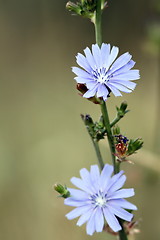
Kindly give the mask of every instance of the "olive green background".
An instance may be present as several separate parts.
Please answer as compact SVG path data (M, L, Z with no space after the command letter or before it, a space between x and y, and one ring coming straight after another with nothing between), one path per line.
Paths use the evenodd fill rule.
M63 199L57 198L57 194L53 190L53 183L58 182L71 186L69 179L73 176L78 176L80 168L89 166L96 163L96 157L91 142L80 117L80 113L90 113L96 121L101 113L99 107L80 97L75 89L74 75L71 71L71 66L75 65L75 55L86 47L95 42L94 29L89 20L74 16L65 10L66 1L62 0L0 0L0 240L51 240L55 239L76 240L88 240L92 237L86 235L84 226L80 228L76 226L76 220L68 221L64 216L71 208L63 205ZM135 91L130 94L123 94L123 97L116 98L112 96L107 102L111 120L115 115L115 105L119 105L123 100L127 101L131 110L121 122L122 133L130 138L142 137L145 141L144 149L159 156L160 133L159 128L159 67L158 62L159 56L157 38L157 26L153 32L153 28L158 22L158 1L109 0L109 5L103 16L103 41L120 47L120 54L129 51L137 63L136 68L140 69L141 77ZM134 165L123 164L128 180L125 186L135 188L136 196L129 200L136 204L139 209L136 214L136 218L139 222L141 233L135 236L137 240L158 240L160 236L160 230L159 226L160 220L159 206L160 198L160 170L157 165L157 172L145 167L145 159L141 158L142 166L136 160ZM104 233L92 235L93 240L116 239ZM101 147L105 161L110 163L110 156L103 140Z

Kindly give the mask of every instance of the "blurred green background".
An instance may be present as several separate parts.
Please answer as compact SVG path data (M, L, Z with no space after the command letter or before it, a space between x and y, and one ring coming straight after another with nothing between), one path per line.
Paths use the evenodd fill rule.
M66 0L0 0L0 240L45 240L62 239L87 240L92 238L85 233L85 226L80 228L75 225L76 221L69 221L63 216L71 209L63 204L63 199L58 198L52 187L56 181L71 186L69 180L72 176L78 176L80 168L89 166L96 163L96 157L91 142L80 117L80 113L90 113L95 119L99 118L100 112L99 107L81 98L75 89L75 84L71 70L71 66L75 65L75 55L86 47L95 42L93 25L87 20L72 16L65 9ZM119 105L123 100L127 100L129 107L132 111L121 122L122 132L130 138L142 137L145 141L144 149L138 160L138 153L134 165L125 164L124 168L128 177L126 187L135 187L136 195L131 201L137 205L139 210L136 214L136 220L140 220L141 233L135 236L137 240L160 240L160 214L159 210L160 194L160 164L154 159L159 159L160 132L159 127L159 101L160 97L159 72L160 53L159 40L159 13L160 8L158 0L143 0L137 1L129 0L117 1L119 0L109 1L109 7L103 16L103 41L120 47L120 54L128 51L133 55L133 59L137 62L136 66L141 72L141 79L138 83L136 90L131 94L123 94L122 98L111 97L108 102L111 119L115 114L115 105ZM102 233L93 235L92 240L114 239L114 237ZM102 141L101 148L106 162L110 162L109 156L106 152L105 145ZM145 156L151 156L149 160L155 170L146 166Z

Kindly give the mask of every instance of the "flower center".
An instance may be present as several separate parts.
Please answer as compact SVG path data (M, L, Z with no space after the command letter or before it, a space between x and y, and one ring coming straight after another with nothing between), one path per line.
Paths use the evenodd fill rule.
M105 205L106 205L106 198L101 196L98 196L95 200L96 205L100 206L101 207Z
M97 193L91 196L92 205L93 204L96 206L100 206L101 207L105 206L107 202L106 195L101 192Z
M102 84L103 83L104 83L109 80L111 76L109 74L108 76L108 71L105 70L107 69L103 67L98 69L97 69L93 71L93 76L94 78L97 82Z
M106 79L105 76L102 75L101 74L97 80L99 83L104 83Z

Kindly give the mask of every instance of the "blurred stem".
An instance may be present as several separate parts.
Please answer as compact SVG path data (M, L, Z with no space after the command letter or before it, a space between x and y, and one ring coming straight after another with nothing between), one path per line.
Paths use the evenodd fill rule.
M105 0L100 1L102 2L102 7L104 5L105 1Z
M115 154L114 156L115 150L114 143L112 134L110 124L108 113L106 105L107 104L103 101L102 100L101 109L104 120L105 126L107 132L107 136L110 148L112 160L113 165L114 169L114 173L117 173L115 159ZM95 26L96 42L100 47L102 43L102 29L101 25L102 21L101 22L102 17L101 2L101 0L97 0L96 14L95 21Z
M101 0L97 0L96 10L95 17L95 28L96 42L100 47L102 43L102 26L101 28L102 22L102 15L101 4Z
M109 118L107 108L105 101L102 101L101 106L101 111L104 119L105 127L107 132L107 136L110 149L111 154L112 162L114 168L114 172L116 175L117 171L117 170L115 158L115 150L114 141L111 130Z
M118 170L116 166L115 157L114 152L115 154L115 148L112 134L110 124L108 113L105 101L102 101L101 105L101 109L104 120L105 126L107 132L107 136L111 153L114 170L114 174L115 173L119 172L116 170ZM101 19L102 15L101 4L103 0L97 0L96 14L95 19L95 26L96 42L100 47L102 43L102 34ZM120 232L119 230L119 239L122 240L127 240L127 236L125 232L123 227L123 223L122 220L119 220L122 228Z
M104 166L104 162L100 151L99 145L97 140L95 139L94 138L90 132L88 127L86 125L86 128L91 139L96 153L99 165L101 169L102 170Z
M159 149L160 139L159 141L160 137L159 124L160 113L160 109L159 105L160 101L160 70L158 67L158 79L157 86L158 84L157 89L157 102L156 117L155 124L154 139L154 144L153 149L156 151L154 152L160 153L160 147ZM158 56L157 63L158 61L158 66L160 66L160 44L159 46L157 56Z
M97 157L101 170L103 169L104 165L104 164L100 150L98 142L91 137L92 141L93 144L96 152Z
M119 240L128 240L127 235L125 232L123 225L123 220L119 219L118 219L120 224L122 228L119 232Z

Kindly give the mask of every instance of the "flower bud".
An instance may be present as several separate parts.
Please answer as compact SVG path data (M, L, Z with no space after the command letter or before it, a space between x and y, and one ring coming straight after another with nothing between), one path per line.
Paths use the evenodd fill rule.
M55 184L54 187L55 191L56 191L61 194L59 195L64 198L66 198L70 197L70 193L67 189L67 187L60 184Z
M130 155L134 153L141 148L142 148L143 144L143 140L140 138L136 138L138 139L130 139L128 146L128 149L127 154Z
M78 92L79 90L82 94L83 97L83 94L87 92L88 91L87 87L83 84L78 84L76 85Z
M84 94L88 91L87 87L83 84L79 84L79 82L76 86L77 90L81 92L80 96L84 96L82 95ZM95 104L100 104L101 98L97 98L96 96L89 98L86 99L94 103Z
M127 102L125 102L125 101L121 103L120 107L121 108L117 107L116 106L117 112L118 117L123 118L121 117L125 117L123 116L130 110L126 110L128 105Z
M120 127L117 125L116 124L113 128L113 135L119 135L120 133Z
M124 112L126 111L124 110L126 110L128 105L126 101L125 101L121 103L120 110Z
M94 17L94 13L96 9L96 6L97 0L82 0L76 3L76 4L70 1L66 4L67 11L68 10L73 12L77 15L78 15L92 19Z
M94 123L90 115L89 114L83 115L81 113L82 120L84 121L85 125L89 127L93 127L94 125Z
M81 9L80 5L74 3L70 1L68 3L67 1L66 8L66 9L73 12L77 15L81 15Z
M85 117L85 124L88 125L93 125L93 121L90 115L88 114L86 114Z

